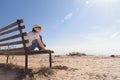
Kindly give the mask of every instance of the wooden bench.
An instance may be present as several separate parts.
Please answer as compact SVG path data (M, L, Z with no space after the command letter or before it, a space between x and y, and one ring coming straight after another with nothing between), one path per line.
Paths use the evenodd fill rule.
M17 21L12 23L7 26L4 27L0 29L0 55L25 55L25 73L27 73L28 69L28 55L43 54L49 54L49 65L51 69L52 65L52 56L51 54L55 52L51 50L41 51L33 51L29 50L26 46L26 43L30 42L29 41L24 39L24 36L28 35L26 34L28 33L24 32L25 26L20 24L24 22L23 21L22 19L18 19Z

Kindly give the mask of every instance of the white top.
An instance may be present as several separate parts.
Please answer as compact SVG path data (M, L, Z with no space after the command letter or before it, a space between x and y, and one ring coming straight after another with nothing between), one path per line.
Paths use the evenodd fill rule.
M24 36L25 41L26 40L30 40L28 41L30 42L25 45L28 47L32 45L32 41L40 38L39 35L39 33L37 33L30 31L32 32L27 33L27 36Z

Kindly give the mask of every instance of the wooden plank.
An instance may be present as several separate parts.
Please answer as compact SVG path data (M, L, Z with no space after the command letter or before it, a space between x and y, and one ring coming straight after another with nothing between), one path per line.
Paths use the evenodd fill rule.
M0 52L0 55L25 55L24 51L20 51L18 52Z
M0 38L0 42L9 40L17 38L23 36L27 35L27 33L25 32L23 33L21 34L23 35L19 34L8 37L1 39Z
M37 50L39 51L31 50L33 51L28 51L28 54L34 54L32 55L37 54L45 54L54 53L54 51L50 50L41 51ZM24 50L24 48L22 46L21 48L11 49L4 49L0 50L0 53L8 52L9 51L11 53L16 52L14 53L19 52L20 52Z
M52 66L52 56L50 52L49 54L49 63L50 69Z
M28 72L28 51L25 50L26 49L26 45L24 41L23 44L23 45L25 52L24 50L25 55L25 74L29 73ZM21 36L22 41L26 40L24 38L24 36ZM22 34L22 29L19 30L20 34ZM19 23L18 24L19 29L21 25L20 23ZM19 19L18 21L19 22Z
M23 42L28 43L28 40L24 40L26 41L17 41L13 42L5 43L0 44L0 46L7 46L12 45L23 44Z
M0 50L0 55L16 55L14 54L19 55L21 54L22 56L22 54L25 55L24 51L25 51L23 47L18 48L8 49L4 49Z
M23 49L21 50L13 50L15 51L11 50L13 51L9 50L5 50L7 51L0 50L0 55L25 55L25 53ZM51 60L51 54L54 52L50 51L52 52L49 51L50 52L48 53L48 51L32 51L33 52L29 52L28 55L43 54L48 54L49 54L50 58Z
M33 50L27 53L32 54L45 54L54 53L54 51L50 50L38 51L40 50Z
M23 19L19 19L18 21L12 23L7 26L0 29L0 33L1 32L8 29L13 27L17 25L19 20L19 23L23 23Z
M26 26L21 26L19 29L19 27L6 31L5 31L1 33L0 32L0 36L11 33L19 30L20 29L24 29L25 27Z
M24 50L23 52L9 52L9 54L5 53L0 53L0 55L24 55L25 56ZM27 55L38 55L39 53L32 54L30 53ZM44 54L50 54L48 53L41 53ZM51 62L51 61L50 60L50 62ZM50 63L50 65L51 65L51 64Z
M26 47L26 43L30 42L29 41L24 39L24 35L26 35L26 33L23 33L22 30L23 28L24 30L25 26L21 26L21 22L22 24L23 22L22 18L21 20L17 20L17 21L5 27L0 29L0 36L5 35L6 35L6 37L1 39L0 38L1 45L0 43L0 47L4 47L5 45L5 47L11 45L16 45L17 46L19 44L23 44L23 47L19 48L14 48L16 49L12 48L14 49L4 49L0 50L0 55L24 55L25 57L25 74L27 74L28 68L28 55L43 54L49 54L49 64L51 68L52 66L52 53L53 53L55 52L51 50L39 51L26 51L29 49ZM11 36L12 35L9 36L5 34L9 34L16 31L18 31L21 33L19 34L15 33L15 34ZM17 40L18 37L21 37L21 40L20 41L13 41L12 43L12 39L16 39ZM11 40L11 42L7 42L7 40Z
M24 50L24 48L22 47L18 47L18 48L6 49L1 49L0 52L5 52L6 50L13 51L17 51Z

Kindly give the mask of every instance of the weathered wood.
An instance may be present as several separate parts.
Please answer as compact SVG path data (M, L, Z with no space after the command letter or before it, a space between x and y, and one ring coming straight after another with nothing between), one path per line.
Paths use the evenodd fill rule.
M44 53L42 54L46 53L48 54L49 53L54 53L54 51L50 50L38 51L40 50L33 50L28 53L32 54L36 54L36 53L40 54Z
M49 66L52 67L52 53L53 53L55 52L50 50L40 51L34 51L28 50L30 49L26 47L26 43L30 42L29 41L24 39L24 36L28 34L27 33L22 31L24 28L25 30L25 26L21 26L21 23L23 23L23 20L21 19L19 20L18 20L15 22L7 26L0 29L0 36L3 36L1 37L0 38L0 55L8 55L6 56L13 55L24 55L25 57L25 74L27 74L28 70L28 55L43 54L49 54ZM21 47L13 48L11 50L9 46L15 45L13 46L18 46L20 44L24 45ZM14 31L14 34L11 35L11 33L13 33ZM17 30L18 32L18 33L16 32Z
M8 46L13 45L22 44L23 42L26 43L29 41L27 40L23 40L25 41L20 40L22 41L9 42L0 44L0 46Z
M25 53L24 53L24 49L19 49L19 50L16 49L16 50L13 49L13 50L0 50L0 55L25 55ZM36 54L49 54L50 55L51 53L54 53L53 51L46 50L46 51L31 51L31 52L28 52L28 55L36 55ZM51 60L51 57L50 57L50 60ZM50 54L49 53L50 53Z
M18 21L14 22L5 27L1 28L0 31L1 32L8 29L16 26L17 24L18 26L18 22L16 22ZM19 23L23 23L23 19L21 19L20 18Z
M0 39L0 42L5 41L12 39L14 39L22 36L21 35L21 34L18 34L5 38ZM24 36L28 34L25 32L23 34L22 32L23 37Z
M7 50L5 51L0 51L0 55L25 55L24 50L16 51L11 51Z
M17 31L21 29L24 29L25 27L26 26L21 26L19 29L19 27L6 31L5 31L1 33L0 32L0 36L11 33Z
M27 48L26 49L26 44L27 43L23 42L23 46L25 55L25 74L27 74L28 70L28 51L26 50ZM19 30L19 31L22 36L21 37L22 41L25 41L24 36L22 34L22 29ZM21 27L20 20L17 20L18 24L19 29Z
M21 50L25 50L24 49L23 47L13 47L15 48L10 48L9 51ZM8 49L0 49L0 51L4 51Z

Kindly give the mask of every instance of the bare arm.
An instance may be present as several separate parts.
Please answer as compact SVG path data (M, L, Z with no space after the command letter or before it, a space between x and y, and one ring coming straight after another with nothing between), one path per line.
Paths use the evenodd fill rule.
M46 50L46 49L43 44L41 40L39 39L37 39L37 41L40 48L41 46L42 50Z

